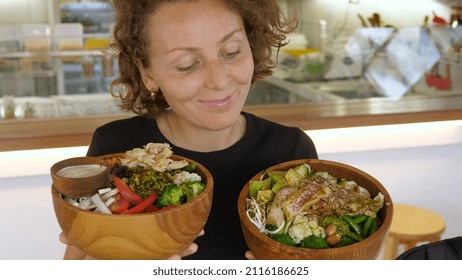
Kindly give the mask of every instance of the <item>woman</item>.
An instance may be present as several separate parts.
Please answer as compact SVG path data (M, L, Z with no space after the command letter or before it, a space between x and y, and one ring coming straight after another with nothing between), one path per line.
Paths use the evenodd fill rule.
M211 214L205 228L205 235L195 239L199 249L193 245L177 257L181 257L198 250L187 258L208 259L243 259L247 249L241 230L237 210L237 199L241 189L252 176L270 166L285 161L303 158L317 158L317 152L311 139L300 129L288 127L271 122L242 111L252 83L256 80L271 74L272 60L272 49L282 47L285 39L284 33L293 30L292 23L284 23L282 13L276 0L251 0L129 1L113 0L116 16L113 48L118 51L120 77L113 82L111 92L120 96L123 108L135 112L140 116L109 123L95 130L87 155L94 156L125 151L145 145L150 142L169 143L174 153L196 160L209 169L214 179L214 195Z

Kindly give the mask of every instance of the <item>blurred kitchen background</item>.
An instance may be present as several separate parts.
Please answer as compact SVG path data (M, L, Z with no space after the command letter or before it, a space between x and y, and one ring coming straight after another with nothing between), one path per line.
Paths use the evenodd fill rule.
M461 10L461 0L452 1L434 0L379 1L371 0L290 0L281 2L288 14L296 13L300 20L299 29L288 37L289 44L281 51L274 75L264 81L256 83L246 104L288 103L341 101L350 99L383 97L395 100L414 95L442 95L459 94L462 90L461 69L460 47L462 43ZM110 1L22 0L10 1L0 0L0 98L0 118L47 118L51 117L116 113L119 109L107 94L110 83L117 74L117 60L105 51L108 47L113 16Z
M331 111L323 111L321 107L310 107L306 110L319 110L321 126L303 127L316 143L320 158L339 161L358 167L375 177L387 188L395 203L411 204L430 209L442 215L447 222L443 239L462 234L460 199L462 195L458 177L462 147L462 121L457 117L462 105L448 98L462 95L461 18L462 1L412 0L294 0L281 2L288 14L297 13L300 21L297 31L289 36L289 44L282 50L273 76L255 84L247 102L249 106L283 104L295 104L277 111L291 119L292 110L299 104L318 104L335 109L337 126L323 128L323 116L330 116ZM87 138L82 138L78 147L67 147L62 134L48 140L47 136L69 128L58 121L73 123L75 127L69 129L68 138L78 138L81 130L90 135L97 123L107 115L121 117L117 102L108 94L108 86L118 72L116 59L107 53L113 16L109 1L0 0L0 198L0 259L61 259L65 248L58 240L60 230L55 218L51 202L49 169L53 163L64 158L85 155ZM447 110L446 121L433 122L435 114L432 108L420 112L423 122L405 113L415 112L426 97L448 97L441 105L455 110ZM366 114L357 118L374 126L344 127L359 108L357 101L370 100ZM390 121L387 112L396 107L405 112ZM410 99L412 104L376 102L386 100L400 101ZM37 146L21 149L21 142ZM426 103L439 103L432 98Z

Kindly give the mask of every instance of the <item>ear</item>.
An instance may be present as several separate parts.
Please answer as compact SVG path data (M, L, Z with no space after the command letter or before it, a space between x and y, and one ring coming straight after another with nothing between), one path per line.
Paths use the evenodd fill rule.
M146 88L151 91L158 91L158 86L150 72L144 67L139 59L136 59L135 62L138 69L140 73L141 77L142 80Z

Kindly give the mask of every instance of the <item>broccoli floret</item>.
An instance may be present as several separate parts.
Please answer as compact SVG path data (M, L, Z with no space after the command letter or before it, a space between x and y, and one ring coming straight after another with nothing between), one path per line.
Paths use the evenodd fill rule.
M205 184L201 182L197 181L195 181L190 183L184 184L182 184L181 187L183 190L183 191L186 196L186 201L190 201L200 194L205 188Z
M196 167L196 164L195 163L191 163L187 165L184 169L186 171L191 173L191 172L195 171Z
M186 201L186 196L182 188L178 187L174 185L168 185L160 192L156 202L156 205L161 208L169 205L173 205L177 206L180 205Z
M269 237L277 241L286 245L292 246L296 246L296 244L294 240L287 234L273 234L269 236Z
M357 242L353 239L347 236L342 236L339 242L334 245L334 247L341 247L353 244L354 243L356 243Z
M277 241L286 245L292 246L296 246L296 244L294 240L290 235L283 233L277 233L273 234L268 234L268 238L269 237ZM274 231L278 228L276 226L268 224L266 228L270 231Z
M305 248L318 249L322 249L329 248L329 246L327 242L321 236L311 235L302 240L299 245L301 247Z
M339 217L337 216L327 216L322 219L321 223L320 223L323 228L327 228L330 224L334 224L336 226L336 230L335 233L341 235L339 236L344 236L351 231L350 230L348 223Z

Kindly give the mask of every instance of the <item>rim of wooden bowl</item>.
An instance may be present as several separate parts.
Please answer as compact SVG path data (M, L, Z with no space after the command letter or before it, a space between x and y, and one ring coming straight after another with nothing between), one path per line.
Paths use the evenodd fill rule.
M357 168L347 164L328 160L314 159L301 159L281 163L273 166L262 171L255 175L251 180L259 180L262 174L269 170L278 170L285 171L292 167L307 163L316 171L327 171L335 177L349 179L344 176L337 176L335 171L327 170L323 167L317 166L328 166L332 168L335 166L341 169L347 169L354 173L358 174L360 178L371 181L374 186L383 194L385 203L384 207L380 210L379 215L382 219L382 224L373 235L359 242L343 247L323 249L313 249L296 247L283 244L277 244L288 254L301 255L302 252L305 256L315 255L314 252L320 252L320 250L328 251L333 255L344 252L346 248L353 250L365 246L371 245L374 241L374 236L386 236L390 227L393 214L393 202L388 192L385 188L379 181L369 174ZM249 180L241 191L238 200L238 212L241 222L241 226L245 226L252 234L252 235L263 243L268 244L272 242L277 242L259 231L256 226L252 224L246 214L246 199L249 194ZM366 186L362 183L357 182L357 178L355 181L361 186L369 190L370 186ZM374 197L378 193L370 193Z

